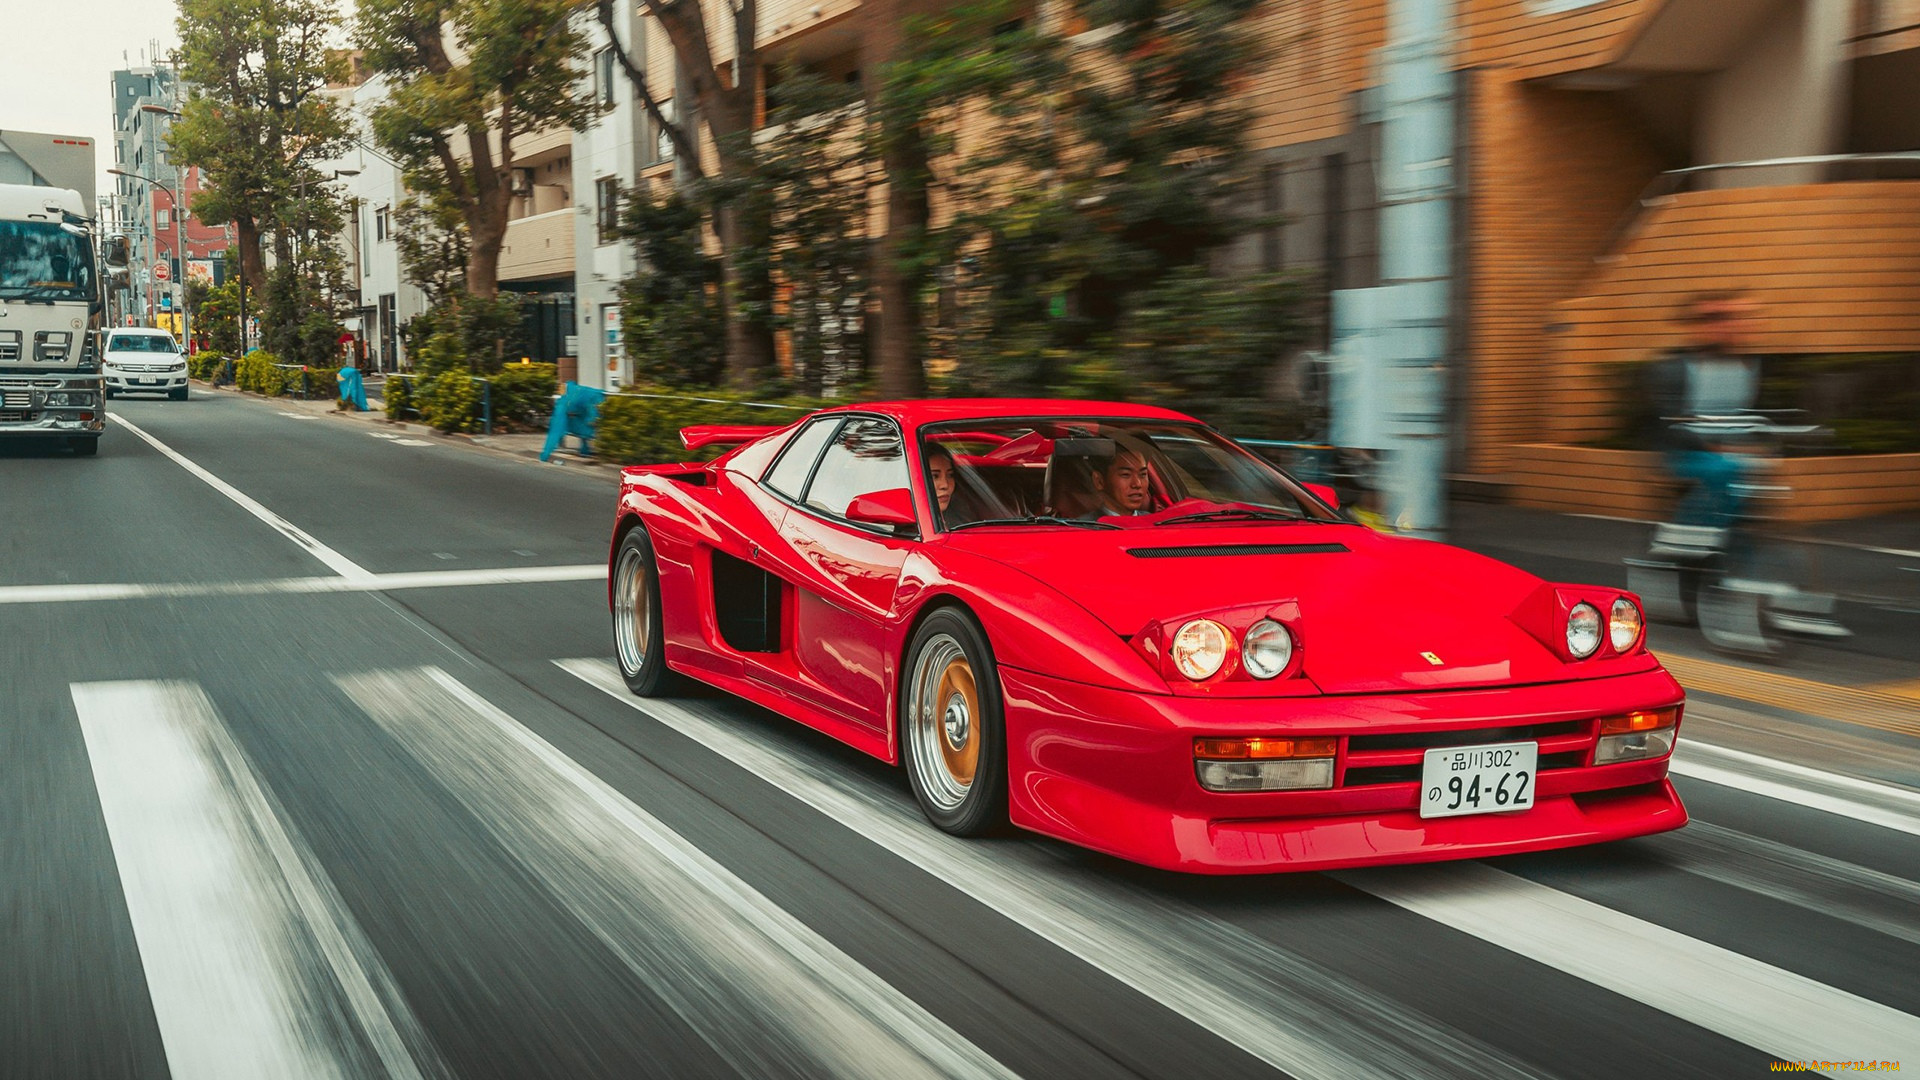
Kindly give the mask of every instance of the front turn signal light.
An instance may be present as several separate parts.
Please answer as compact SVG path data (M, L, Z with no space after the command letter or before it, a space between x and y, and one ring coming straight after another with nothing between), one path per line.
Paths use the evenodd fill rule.
M1678 707L1658 710L1639 711L1602 718L1599 724L1599 738L1595 748L1594 764L1598 765L1663 757L1672 751L1680 712Z
M1338 741L1336 737L1249 737L1241 738L1201 738L1194 741L1196 775L1201 785L1209 791L1232 792L1327 789L1333 786L1335 757Z

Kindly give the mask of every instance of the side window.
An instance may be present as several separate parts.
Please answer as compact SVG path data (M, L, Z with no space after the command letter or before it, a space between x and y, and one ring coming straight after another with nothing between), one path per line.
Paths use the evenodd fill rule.
M847 422L829 444L805 497L806 506L841 517L855 497L873 492L910 486L901 435L892 422L858 417Z
M823 445L840 423L840 417L827 417L815 421L794 436L765 478L766 486L797 501L800 497L809 475Z

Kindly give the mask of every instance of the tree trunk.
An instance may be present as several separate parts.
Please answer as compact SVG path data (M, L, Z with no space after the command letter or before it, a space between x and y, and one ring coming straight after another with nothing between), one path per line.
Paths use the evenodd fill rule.
M246 289L257 292L265 287L265 270L260 241L261 237L257 222L252 215L237 215L235 221L240 263L240 275Z
M496 168L488 128L481 126L469 128L467 132L471 157L473 202L468 221L470 242L466 283L467 291L475 297L491 300L498 296L499 260L507 226L510 191Z
M879 324L872 361L880 397L894 399L922 396L926 391L919 306L920 275L909 268L909 250L928 227L927 149L915 116L905 115L886 100L888 71L901 57L906 45L903 26L907 6L898 0L881 0L869 5L863 49L867 63L866 97L869 122L881 125L882 165L886 176L887 210L883 233L873 247L872 278Z

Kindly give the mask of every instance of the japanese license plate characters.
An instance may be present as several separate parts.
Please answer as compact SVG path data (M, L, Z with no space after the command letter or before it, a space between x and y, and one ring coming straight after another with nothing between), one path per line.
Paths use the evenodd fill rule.
M1533 806L1538 752L1537 742L1514 743L1429 749L1423 759L1420 817L1429 818L1523 810Z

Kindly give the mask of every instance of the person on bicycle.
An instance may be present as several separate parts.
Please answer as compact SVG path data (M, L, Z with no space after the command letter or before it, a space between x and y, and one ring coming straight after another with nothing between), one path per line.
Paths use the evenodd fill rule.
M1687 344L1667 351L1650 363L1646 387L1654 416L1659 418L1650 434L1656 448L1663 452L1669 471L1678 479L1691 484L1674 513L1679 524L1728 528L1741 511L1736 488L1748 464L1744 455L1728 452L1703 435L1695 418L1736 414L1755 408L1760 388L1760 359L1746 352L1759 306L1741 291L1729 290L1699 294L1688 301L1680 315L1687 332Z

